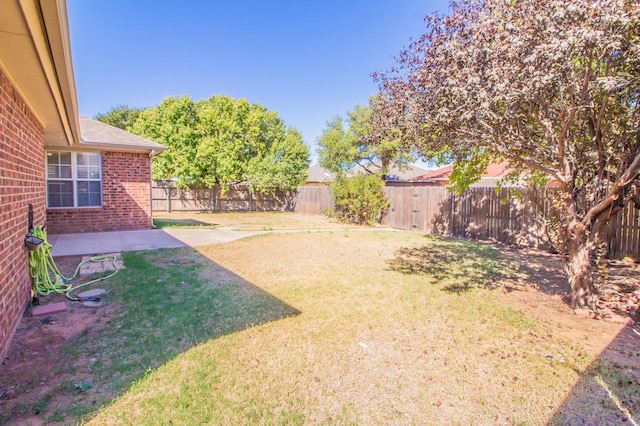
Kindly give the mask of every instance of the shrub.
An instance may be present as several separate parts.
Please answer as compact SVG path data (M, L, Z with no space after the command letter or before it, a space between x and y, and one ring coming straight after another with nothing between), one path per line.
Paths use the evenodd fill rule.
M361 174L348 178L343 177L339 178L331 184L331 193L335 206L332 212L332 216L343 222L368 225L372 225L380 222L386 213L389 206L389 202L386 198L383 181L376 175L368 175Z

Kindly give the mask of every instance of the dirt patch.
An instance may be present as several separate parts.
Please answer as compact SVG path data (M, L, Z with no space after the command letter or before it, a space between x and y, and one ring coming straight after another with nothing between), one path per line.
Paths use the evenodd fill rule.
M63 302L67 305L67 311L44 316L31 316L31 307L27 308L22 318L6 355L0 367L0 413L15 413L11 420L12 424L41 424L54 413L58 407L65 407L78 398L74 391L74 386L80 386L85 377L90 378L88 373L64 365L63 345L69 340L78 337L92 328L101 327L115 310L116 306L107 306L99 308L86 308L79 302L70 301L62 294L52 294L40 298L41 305ZM81 261L81 257L69 256L56 259L56 263L63 275L70 276ZM0 415L0 423L8 420ZM73 282L77 285L83 281Z
M69 373L65 367L60 365L63 359L62 350L64 343L85 333L91 328L101 327L113 311L114 307L90 308L83 307L81 303L68 301L63 295L46 296L46 304L65 301L68 311L44 316L31 316L29 309L25 312L0 369L0 412L6 413L17 412L25 415L25 424L37 424L54 413L58 407L66 407L75 398L73 386L83 381L82 377L87 374L77 371ZM70 389L61 390L65 386Z
M601 261L594 275L598 277L599 300L595 311L575 311L569 307L571 291L562 271L562 265L559 257L544 253L504 250L517 259L525 278L501 287L498 293L503 302L544 320L550 325L555 333L571 341L579 344L596 357L594 363L581 374L581 378L556 412L549 424L607 424L624 423L638 414L638 402L633 390L623 390L640 384L640 328L637 305L640 294L640 265L632 262L619 260ZM619 399L611 389L622 395Z
M611 345L615 347L620 341L638 336L634 333L619 333L627 321L631 323L630 327L640 332L640 326L637 322L637 298L640 293L640 265L616 260L606 261L606 280L597 283L600 296L597 309L592 316L595 320L579 316L569 305L571 289L564 275L561 261L558 256L534 250L517 250L502 248L501 251L517 261L524 276L518 280L507 280L496 286L501 300L510 305L522 310L535 317L544 319L552 324L559 335L584 346L594 354L598 354ZM618 336L613 342L604 336L608 335ZM603 353L603 357L611 355L611 351ZM640 347L640 339L634 342ZM636 361L640 369L640 362Z
M551 297L532 287L516 290L500 289L497 296L502 302L525 312L534 317L542 319L551 325L555 333L573 342L581 345L593 355L598 355L612 342L610 336L616 336L625 325L612 322L578 317L568 305L565 298L561 295Z

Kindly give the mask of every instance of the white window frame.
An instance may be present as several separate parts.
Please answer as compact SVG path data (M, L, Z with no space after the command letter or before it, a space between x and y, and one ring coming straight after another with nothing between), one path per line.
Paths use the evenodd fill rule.
M46 180L46 198L47 208L52 209L81 209L102 208L104 200L102 181L102 157L100 153L90 152L55 151L54 151L47 151L46 154L45 166ZM72 182L73 200L73 206L55 206L53 207L49 205L49 181L61 181ZM64 154L71 154L71 178L49 178L49 153ZM100 205L79 206L78 203L78 182L99 182L100 186ZM96 155L98 158L98 178L78 178L78 164L77 160L78 154L87 155Z

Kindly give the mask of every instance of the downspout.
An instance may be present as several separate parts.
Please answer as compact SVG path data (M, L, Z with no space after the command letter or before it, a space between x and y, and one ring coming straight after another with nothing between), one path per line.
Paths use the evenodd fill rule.
M150 175L149 186L149 193L150 211L151 229L155 229L156 228L154 223L153 212L153 186L152 181L153 183L152 176L152 159L155 154L155 150L151 150L149 153L149 171Z

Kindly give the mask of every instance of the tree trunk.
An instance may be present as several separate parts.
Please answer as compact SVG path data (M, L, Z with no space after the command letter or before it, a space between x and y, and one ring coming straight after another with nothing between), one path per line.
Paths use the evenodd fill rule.
M592 234L591 224L582 222L577 208L576 201L567 190L563 195L564 210L562 223L564 228L563 237L564 246L562 250L565 269L572 291L572 308L585 307L594 308L597 297L590 266L590 256L593 245L591 240L596 236Z
M582 228L582 223L578 222L569 231L570 238L567 242L567 249L568 255L565 259L565 268L572 290L572 305L574 308L581 307L595 307L595 303L597 296L593 281L590 264L590 242L588 236Z

